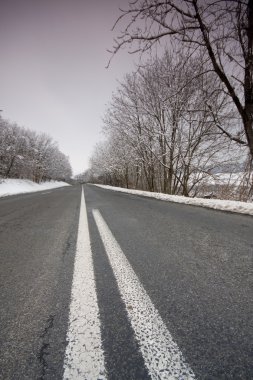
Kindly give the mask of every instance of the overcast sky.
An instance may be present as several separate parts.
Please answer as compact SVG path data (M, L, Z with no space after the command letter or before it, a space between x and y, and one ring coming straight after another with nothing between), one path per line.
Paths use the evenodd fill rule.
M110 30L119 13L119 7L127 8L128 0L1 0L0 21L0 47L1 51L0 68L0 109L4 109L1 116L20 125L34 130L50 134L59 144L60 149L69 156L75 175L88 167L88 160L94 146L102 137L100 133L103 115L112 93L117 86L117 81L134 68L133 61L134 57L122 51L113 60L110 69L104 69L110 56L105 50L112 47L114 34Z

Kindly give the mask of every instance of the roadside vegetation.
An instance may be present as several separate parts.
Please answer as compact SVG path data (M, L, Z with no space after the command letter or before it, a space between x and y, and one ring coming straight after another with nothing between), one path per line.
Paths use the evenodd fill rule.
M72 174L72 169L68 157L61 152L58 147L56 142L49 136L45 134L39 134L34 131L21 127L0 117L0 180L8 178L24 179L28 179L38 183L51 180L68 181Z
M178 195L216 197L226 199L251 200L253 193L252 161L253 157L253 1L199 1L195 0L183 1L170 1L139 0L129 3L128 9L123 10L115 25L116 29L118 24L121 30L112 50L112 57L126 45L132 53L140 53L142 58L135 72L127 74L112 97L103 120L104 141L96 146L90 161L90 169L83 175L86 180L110 185Z

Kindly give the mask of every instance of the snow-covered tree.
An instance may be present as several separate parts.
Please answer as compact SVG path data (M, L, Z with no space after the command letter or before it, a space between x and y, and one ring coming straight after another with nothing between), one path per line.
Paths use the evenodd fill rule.
M206 178L211 176L215 169L226 163L238 159L236 142L227 139L223 132L217 127L216 123L222 123L226 128L227 133L234 133L238 127L238 118L228 96L220 91L218 78L212 72L190 79L193 75L201 70L203 56L191 57L182 54L178 57L167 51L163 57L150 60L136 72L127 75L113 95L111 102L104 118L104 132L106 139L102 144L97 145L91 160L91 170L102 182L114 185L146 189L150 191L160 191L173 194L196 195L201 184ZM240 151L241 160L246 157L245 149Z
M178 54L182 51L188 52L192 57L200 53L203 57L201 70L194 74L188 79L193 80L197 75L204 75L208 72L213 72L219 82L218 88L229 97L240 119L239 128L236 134L231 134L226 125L216 121L216 127L230 140L247 147L252 161L253 157L253 0L222 0L218 1L212 0L168 0L164 1L148 0L129 1L129 6L124 9L116 22L115 27L120 23L120 30L119 35L112 50L112 54L116 53L124 46L129 46L132 52L145 52L149 50L155 45L164 41L169 47L175 46L174 54ZM210 111L213 111L212 104L209 104Z
M49 179L55 179L68 180L72 174L72 170L68 158L59 149L56 143L52 139L51 137L45 134L39 134L33 131L18 126L4 119L0 118L0 176L6 178L10 177L15 178L26 178L38 182Z

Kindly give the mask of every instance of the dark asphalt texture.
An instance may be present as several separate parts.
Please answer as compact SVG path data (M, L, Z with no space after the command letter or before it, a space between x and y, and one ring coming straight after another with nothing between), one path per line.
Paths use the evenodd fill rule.
M198 379L253 379L253 217L217 211L198 207L172 203L107 190L85 184L84 189L87 208L101 325L101 332L108 376L108 380L140 380L149 378L113 274L96 227L92 214L92 209L98 209L101 213L183 354ZM76 186L38 193L16 196L0 199L0 300L1 304L0 325L0 379L62 379L63 361L66 342L66 336L80 204L81 188Z
M80 188L68 187L60 189L5 198L0 199L0 303L1 307L0 320L0 379L22 380L45 379L60 379L63 371L63 362L66 344L66 336L75 249L81 195Z
M199 379L253 379L253 217L229 213L193 206L189 206L121 193L90 186L85 186L85 196L91 225L91 209L99 209L102 215L122 249L188 362ZM109 265L100 261L110 280L111 277ZM105 299L106 280L102 289L98 289L101 299Z

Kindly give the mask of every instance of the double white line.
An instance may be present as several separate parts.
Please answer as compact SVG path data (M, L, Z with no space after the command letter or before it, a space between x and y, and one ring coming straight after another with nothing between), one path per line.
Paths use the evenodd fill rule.
M145 364L152 379L160 379L169 380L181 379L185 380L195 379L194 373L186 362L159 314L113 235L98 210L93 210L93 215L112 268L133 329L141 351ZM96 292L96 288L90 243L87 215L84 197L82 190L78 237L69 320L69 328L67 336L68 344L66 349L64 379L85 379L89 380L106 379L105 363L101 339L99 313Z

